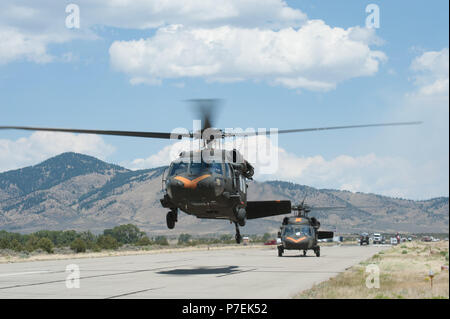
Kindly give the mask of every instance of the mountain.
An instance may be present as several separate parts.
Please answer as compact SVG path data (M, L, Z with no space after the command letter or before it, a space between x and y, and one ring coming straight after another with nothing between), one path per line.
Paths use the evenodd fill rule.
M67 229L100 231L120 224L131 223L152 234L178 234L184 231L193 234L230 233L234 232L234 226L225 221L213 220L203 220L181 213L175 229L168 231L165 220L166 210L161 207L159 200L162 196L161 179L165 167L134 171L115 165L106 163L93 157L74 153L65 153L31 167L0 173L0 229L19 232L29 232L45 229ZM342 207L335 210L316 210L311 213L321 221L323 228L344 232L376 231L387 232L448 232L449 210L449 197L444 197L421 201L417 201L395 198L373 194L356 193L329 189L317 189L307 186L279 181L249 182L249 200L289 199L296 204L305 198L308 205L319 207ZM283 217L277 216L268 218L248 221L242 232L249 233L276 232Z

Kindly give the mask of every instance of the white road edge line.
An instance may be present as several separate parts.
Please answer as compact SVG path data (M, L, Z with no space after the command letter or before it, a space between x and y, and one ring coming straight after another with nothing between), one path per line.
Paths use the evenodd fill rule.
M2 277L17 276L22 275L36 274L43 273L48 273L51 271L31 271L29 272L12 273L6 274L0 274L0 277Z

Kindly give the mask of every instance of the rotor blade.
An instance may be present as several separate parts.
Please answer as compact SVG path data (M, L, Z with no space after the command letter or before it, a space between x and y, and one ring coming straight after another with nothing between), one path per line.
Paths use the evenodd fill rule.
M370 127L393 126L416 125L423 123L420 121L413 122L403 122L391 123L369 124L359 125L339 126L329 127L313 128L297 129L279 130L276 132L265 131L261 132L247 132L229 133L225 132L223 137L231 137L254 136L262 135L281 134L289 133L308 132L312 131L335 130L340 129L361 128Z
M40 131L59 132L74 133L91 134L108 135L121 136L140 137L149 138L172 139L180 139L183 137L192 137L191 134L183 133L172 133L150 132L124 131L98 130L75 129L53 128L30 127L18 126L0 126L0 129L26 130L31 131Z
M214 128L214 120L216 117L219 105L223 101L219 99L191 99L186 101L192 103L196 111L199 115L202 122L202 127L201 129L202 133L205 129Z

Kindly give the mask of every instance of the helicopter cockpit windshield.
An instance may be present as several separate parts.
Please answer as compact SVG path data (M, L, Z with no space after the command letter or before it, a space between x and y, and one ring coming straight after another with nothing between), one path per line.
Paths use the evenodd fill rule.
M179 161L181 162L174 162L171 167L169 174L169 176L175 176L180 174L187 173L190 175L197 176L202 174L213 173L220 175L223 175L222 164L217 162L207 163L203 161L201 162L192 162L186 163L188 162Z
M213 163L207 163L203 161L199 163L195 163L191 162L190 165L190 174L193 175L198 175L206 173L213 173L217 174L222 175L222 167L221 163L211 162Z
M310 226L301 226L287 225L284 229L284 235L287 236L300 236L305 235L309 236L311 235L311 231Z
M186 172L188 168L188 163L182 162L174 162L171 167L170 169L169 176L175 176Z

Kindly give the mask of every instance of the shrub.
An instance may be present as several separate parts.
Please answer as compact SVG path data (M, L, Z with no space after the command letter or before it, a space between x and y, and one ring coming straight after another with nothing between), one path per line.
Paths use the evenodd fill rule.
M71 242L70 248L77 253L85 252L87 248L87 244L86 243L83 239L79 238L78 238Z
M45 237L43 238L41 238L37 243L37 248L39 248L47 252L48 253L53 253L53 244L51 240Z
M407 250L403 250L402 253L403 254L407 254Z
M111 236L109 235L101 235L97 240L97 245L102 249L116 249L120 246L117 240Z
M188 244L192 236L188 234L180 234L180 235L178 239L178 244Z
M148 237L146 236L145 236L140 239L139 240L136 244L136 245L141 246L147 246L152 244L152 243Z
M155 244L162 245L169 245L167 238L164 236L157 236L154 241L155 241Z

